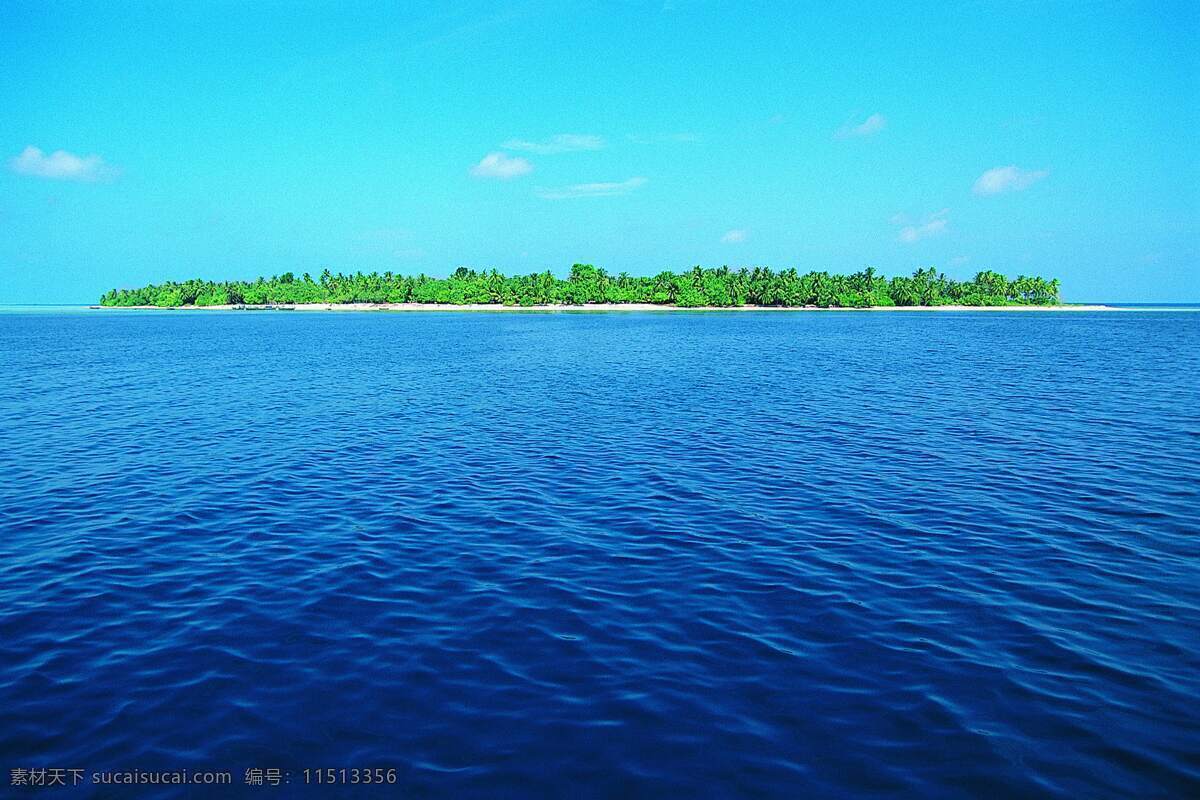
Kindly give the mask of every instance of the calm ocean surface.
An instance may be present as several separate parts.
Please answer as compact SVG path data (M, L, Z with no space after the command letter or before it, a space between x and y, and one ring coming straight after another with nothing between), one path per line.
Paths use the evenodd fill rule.
M305 768L394 767L396 785L352 794L382 797L1197 797L1200 789L1200 313L612 313L608 314L104 312L8 309L0 317L0 795L15 768L229 770L241 796L342 796L342 789L303 785ZM209 796L204 789L79 787L60 796ZM288 788L242 786L248 768L286 770Z

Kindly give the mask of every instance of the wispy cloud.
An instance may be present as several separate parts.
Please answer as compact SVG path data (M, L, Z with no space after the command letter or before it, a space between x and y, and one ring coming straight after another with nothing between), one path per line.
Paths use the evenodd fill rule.
M1012 191L1019 191L1028 188L1048 175L1048 170L1026 170L1010 165L990 169L984 172L974 183L973 192L978 195L992 195Z
M113 178L118 174L118 170L106 164L99 155L79 156L60 149L47 155L40 148L29 145L17 157L10 159L10 167L16 173L48 179L87 182L94 182Z
M631 143L647 145L651 144L694 143L699 142L701 138L699 134L685 131L672 133L647 135L641 134L632 134L627 137Z
M949 209L943 209L939 211L929 215L919 224L906 225L899 231L898 240L905 243L912 243L944 233L947 228ZM899 219L903 219L903 215L897 215L892 218L893 224Z
M745 229L733 229L728 231L721 237L720 241L727 244L734 243L740 243L745 241L748 235L748 231Z
M533 165L525 159L520 157L513 157L501 152L494 152L488 154L477 164L471 168L470 174L478 178L492 178L504 180L508 180L528 174L533 171Z
M846 124L835 132L835 139L842 139L871 136L881 131L886 127L887 121L881 113L874 113L858 124L851 122Z
M558 134L541 141L533 141L518 139L511 139L505 142L500 146L506 149L527 152L542 155L547 155L571 152L599 150L604 148L606 143L602 136L588 134Z
M627 194L647 183L646 177L633 177L624 181L616 182L604 182L577 184L564 187L538 190L538 195L544 199L557 200L591 197L598 197L622 195Z

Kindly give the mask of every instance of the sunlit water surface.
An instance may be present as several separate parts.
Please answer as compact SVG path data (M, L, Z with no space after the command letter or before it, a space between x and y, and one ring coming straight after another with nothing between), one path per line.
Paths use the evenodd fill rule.
M336 796L303 783L304 768L395 767L397 785L374 796L449 797L1014 796L1079 798L1200 795L1200 313L622 314L87 312L24 309L0 313L0 784L14 767L214 769L282 768L291 782L272 796Z

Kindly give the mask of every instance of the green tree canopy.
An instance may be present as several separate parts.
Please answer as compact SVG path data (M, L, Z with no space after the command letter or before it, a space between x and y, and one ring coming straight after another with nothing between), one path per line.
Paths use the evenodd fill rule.
M560 304L640 303L692 307L768 306L819 307L931 306L957 304L973 306L1017 305L1051 305L1060 303L1059 281L1023 275L1011 280L994 271L982 271L969 281L957 281L932 268L918 268L911 276L883 277L871 266L847 276L815 271L802 274L792 268L776 271L763 267L736 269L695 267L680 273L665 271L651 277L635 277L623 272L616 276L590 264L574 264L565 280L546 272L507 277L495 270L479 271L461 266L446 278L358 272L348 275L324 269L315 281L308 272L298 278L292 273L249 281L214 282L197 279L129 289L114 289L102 295L101 306L185 306L372 303L495 304L526 306Z

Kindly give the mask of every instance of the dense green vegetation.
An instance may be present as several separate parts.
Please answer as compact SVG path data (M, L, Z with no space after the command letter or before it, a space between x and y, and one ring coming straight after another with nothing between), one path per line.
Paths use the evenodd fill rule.
M663 272L652 277L615 276L590 265L576 264L565 281L548 272L509 277L496 272L460 268L447 278L370 273L332 274L327 270L316 279L307 274L297 278L291 273L251 282L214 282L198 280L108 291L100 300L104 306L207 306L231 304L378 303L495 304L522 306L554 304L579 305L594 303L647 303L688 307L741 305L843 307L967 305L1059 304L1059 280L1021 276L1013 280L993 271L980 272L971 281L957 281L933 269L919 269L910 277L884 278L871 267L850 275L761 268L735 270L694 268L683 273Z

